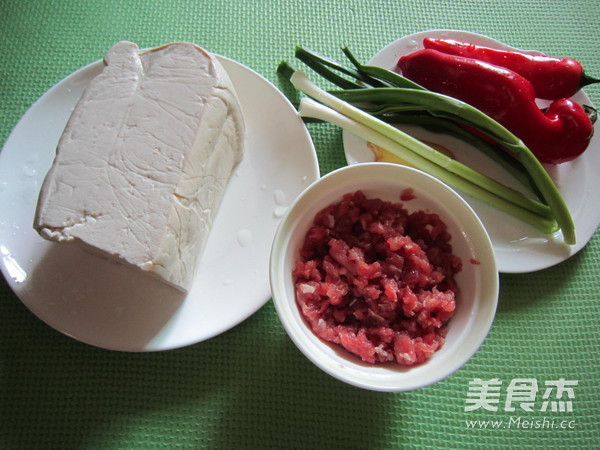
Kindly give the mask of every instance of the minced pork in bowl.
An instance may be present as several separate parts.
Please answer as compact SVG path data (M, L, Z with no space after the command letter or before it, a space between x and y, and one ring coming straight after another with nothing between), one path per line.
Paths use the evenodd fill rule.
M351 385L376 391L407 391L430 385L450 375L468 361L485 339L493 321L498 300L498 273L493 249L487 232L469 205L449 187L421 171L391 163L365 163L342 168L326 175L307 188L289 208L276 233L271 254L270 273L273 300L280 320L291 339L306 357L328 374Z

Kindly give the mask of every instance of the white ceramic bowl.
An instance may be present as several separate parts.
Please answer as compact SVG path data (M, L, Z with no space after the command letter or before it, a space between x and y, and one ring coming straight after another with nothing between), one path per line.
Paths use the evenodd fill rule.
M325 372L342 381L361 388L379 391L407 391L430 385L452 374L468 361L486 338L495 314L498 296L498 273L491 241L480 220L467 203L449 187L423 172L408 167L386 163L365 163L346 167L328 174L312 184L295 200L280 223L273 242L270 265L270 278L273 300L280 320L291 339L306 357ZM445 345L423 364L409 369L395 364L369 365L339 346L325 342L315 335L304 320L295 300L292 272L301 245L316 213L325 207L340 200L344 194L362 189L366 196L398 202L401 190L412 187L416 198L403 203L409 211L422 210L438 213L447 226L452 238L453 252L462 259L464 269L455 277L460 290L454 315L449 322Z

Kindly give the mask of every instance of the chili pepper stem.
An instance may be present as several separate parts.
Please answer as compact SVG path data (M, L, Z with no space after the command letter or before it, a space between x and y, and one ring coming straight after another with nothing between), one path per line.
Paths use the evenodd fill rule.
M587 105L582 105L584 109L585 112L590 119L593 125L597 120L598 115L597 111L594 107Z
M580 84L580 88L593 84L598 83L600 82L600 79L589 76L584 72L581 77Z

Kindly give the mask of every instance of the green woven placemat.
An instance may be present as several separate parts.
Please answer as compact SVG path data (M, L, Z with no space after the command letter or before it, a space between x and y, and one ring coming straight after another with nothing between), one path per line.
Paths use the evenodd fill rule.
M334 448L381 449L405 447L462 448L474 447L537 448L563 447L592 448L600 446L599 294L600 288L600 236L597 232L587 247L570 260L534 274L502 275L499 310L490 335L474 358L447 380L414 392L391 394L365 391L344 384L321 372L296 349L279 323L271 301L248 320L220 336L196 345L164 353L136 354L113 352L91 347L62 335L35 318L12 293L3 279L0 283L0 448ZM178 40L192 41L247 65L280 87L275 70L280 59L292 59L294 45L302 44L332 56L341 55L339 48L347 44L362 61L389 42L405 34L433 28L455 28L486 34L508 43L581 60L591 74L600 75L599 45L600 15L595 0L553 2L499 0L494 2L436 0L420 1L154 1L31 1L3 0L0 17L0 142L4 142L26 109L53 84L80 67L101 57L114 42L126 38L146 47ZM344 165L340 131L330 126L309 124L323 174ZM596 104L600 104L600 88L593 86L586 90ZM480 390L485 386L499 394L498 404ZM10 217L1 217L2 224L10 223Z

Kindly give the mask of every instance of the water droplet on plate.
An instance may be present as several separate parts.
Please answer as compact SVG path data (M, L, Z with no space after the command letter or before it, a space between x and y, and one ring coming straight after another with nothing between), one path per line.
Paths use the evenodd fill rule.
M35 168L28 166L24 166L22 170L24 180L25 179L27 179L36 177L37 173L37 171Z
M285 204L286 196L284 191L277 189L274 192L274 199L276 204L279 205L283 205Z
M284 206L276 206L278 207L274 208L273 213L274 217L279 218L283 217L287 211L288 208Z
M252 234L250 230L244 229L242 229L237 232L237 240L240 246L245 247L249 247L252 243Z
M420 42L415 39L410 39L407 44L407 47L411 50L415 50L419 49L421 45Z

